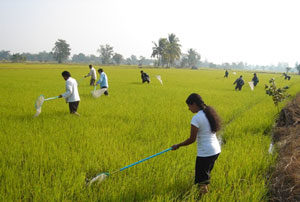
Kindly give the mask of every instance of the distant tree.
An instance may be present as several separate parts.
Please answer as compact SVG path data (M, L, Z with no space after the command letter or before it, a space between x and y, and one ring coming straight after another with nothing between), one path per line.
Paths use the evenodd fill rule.
M181 45L179 44L179 40L176 36L176 35L172 33L168 35L168 42L167 47L165 52L166 52L167 57L168 61L167 66L173 65L175 60L178 59L180 59L181 53Z
M25 62L26 60L26 56L22 55L18 53L14 54L11 56L11 61L15 63L20 62Z
M53 56L55 60L59 63L61 63L66 60L67 60L70 54L70 49L71 51L69 44L67 44L65 40L59 39L57 39L59 40L55 42L55 45L53 49L52 48L53 54Z
M180 62L180 66L181 68L185 68L189 66L188 61L188 55L186 54L182 54L181 61Z
M138 61L138 65L141 66L145 64L146 58L142 56L140 56Z
M287 73L293 68L290 67L286 67L286 73Z
M153 41L154 47L152 49L152 53L151 57L157 57L157 66L158 66L162 65L162 67L167 60L166 57L166 50L168 43L168 42L167 38L160 38L158 42L158 44L157 44L154 42Z
M39 52L37 55L37 60L41 62L44 62L53 61L54 59L52 54L48 52L44 51L43 52Z
M112 63L111 59L112 61L112 57L114 53L113 48L113 47L107 44L104 46L105 45L100 45L100 49L96 50L100 53L100 59L101 57L102 64L110 64Z
M299 76L300 74L300 64L297 64L296 62L296 67L295 68L297 69Z
M115 53L112 58L114 62L118 65L120 65L121 64L123 60L123 56L121 54Z
M72 62L79 63L84 63L89 62L89 59L85 54L81 53L77 54L79 55L75 54L73 55L72 58Z
M132 66L133 65L137 65L138 64L138 60L136 56L135 55L131 55L130 59L131 61Z
M128 65L132 65L132 62L130 58L126 58L125 63Z
M239 62L237 65L237 68L240 69L244 69L245 67L245 66L243 62Z
M188 61L188 66L191 67L196 67L197 63L199 62L201 58L200 54L195 51L197 50L195 50L191 48L191 49L188 50L187 59L188 59L187 63Z
M10 51L7 51L4 50L0 51L0 60L9 60L11 56L10 53Z
M92 55L89 56L89 62L94 64L97 63L101 63L101 59L98 57L92 54Z

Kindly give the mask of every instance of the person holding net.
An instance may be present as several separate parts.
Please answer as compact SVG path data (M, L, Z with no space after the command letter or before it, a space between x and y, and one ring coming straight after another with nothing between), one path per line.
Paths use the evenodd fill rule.
M95 68L91 65L89 65L90 71L86 76L83 77L85 78L91 76L90 85L90 86L94 86L95 84L95 82L97 78L96 72Z
M99 84L101 89L108 89L108 79L106 74L101 67L99 70L98 68L98 72L100 75L100 79L97 81L96 86ZM105 90L104 93L104 95L108 96L108 90Z
M78 116L80 115L77 111L80 100L78 89L78 85L76 80L70 76L72 75L67 71L65 71L61 73L63 77L66 82L66 92L58 96L58 98L65 98L67 103L69 103L69 109L71 114L78 115Z
M184 141L178 144L172 145L172 150L176 150L181 147L189 145L193 143L197 140L197 154L195 172L195 179L194 183L198 185L200 190L200 195L208 192L208 186L210 183L210 174L219 155L221 151L221 147L219 142L216 136L216 132L221 129L221 121L217 113L211 106L207 106L202 99L201 96L195 93L189 95L186 101L190 111L195 114L191 121L191 128L190 137Z

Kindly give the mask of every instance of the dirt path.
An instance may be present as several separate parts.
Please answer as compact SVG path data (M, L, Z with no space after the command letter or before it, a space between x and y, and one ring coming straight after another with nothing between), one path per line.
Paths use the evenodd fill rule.
M277 164L271 180L271 201L300 201L300 94L298 94L295 99L288 104L281 112L273 132L273 140L278 150L278 155Z

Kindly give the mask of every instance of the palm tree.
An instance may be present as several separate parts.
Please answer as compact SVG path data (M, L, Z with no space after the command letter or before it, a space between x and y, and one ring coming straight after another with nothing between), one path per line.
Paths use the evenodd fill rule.
M169 65L173 65L175 60L178 59L180 59L181 53L181 45L179 44L179 40L176 36L176 35L172 33L173 34L169 34L168 39L168 45L166 51L167 58L168 60L168 68L169 66Z
M166 48L168 44L168 40L165 38L160 38L158 42L158 44L157 44L154 42L153 41L154 47L152 49L153 51L151 57L157 57L158 62L158 66L160 66L160 64L164 65L165 58L165 54Z

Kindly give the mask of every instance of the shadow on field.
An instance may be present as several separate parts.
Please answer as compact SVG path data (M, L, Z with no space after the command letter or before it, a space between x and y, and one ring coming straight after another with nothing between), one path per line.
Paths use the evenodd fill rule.
M128 84L135 85L141 85L143 83L139 82L131 82Z

